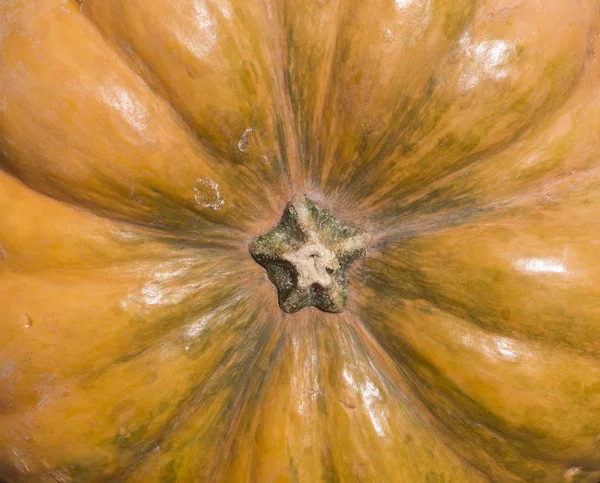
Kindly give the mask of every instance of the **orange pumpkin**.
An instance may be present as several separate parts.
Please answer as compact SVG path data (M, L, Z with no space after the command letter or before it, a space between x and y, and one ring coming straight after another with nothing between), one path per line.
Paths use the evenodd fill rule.
M599 128L600 112L599 9L596 0L177 0L0 0L0 477L9 482L319 482L597 482L600 478L600 246Z

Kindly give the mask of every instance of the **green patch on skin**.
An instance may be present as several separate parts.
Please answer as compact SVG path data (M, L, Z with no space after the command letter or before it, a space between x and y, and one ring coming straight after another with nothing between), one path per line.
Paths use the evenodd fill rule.
M521 95L510 105L509 110L515 112L519 114L524 114L528 112L531 108L531 101L532 93L530 89Z
M160 473L159 478L159 483L175 483L177 480L177 474L175 469L174 460L171 460L168 464L163 467Z
M158 409L159 414L161 414L165 412L170 406L170 402L165 400L166 401L163 401L159 404Z
M120 430L115 436L113 440L114 445L120 448L130 448L134 446L141 441L141 440L146 433L150 425L150 421L145 421L135 425L131 428L126 430Z
M443 24L443 30L445 35L450 39L454 39L462 34L474 17L475 9L475 2L469 2L466 6L456 2L457 7L463 10L461 13L451 10L450 10L444 15Z
M291 457L290 455L289 464L289 472L291 473L290 477L293 482L300 482L299 472L295 460L292 455ZM288 452L292 453L291 452L288 447Z
M56 471L51 472L52 481L65 481L86 483L90 481L106 481L114 476L115 469L106 455L96 454L87 458L83 458L78 461L58 465ZM0 477L0 483L5 483L1 475Z
M432 472L428 472L425 476L425 482L428 483L444 483L449 480L447 480L444 474Z
M336 467L335 462L330 449L324 449L321 455L321 462L323 469L323 480L332 483L340 483L341 481L340 475Z
M143 382L148 385L153 383L158 379L158 375L156 371L152 371L148 373L144 379Z

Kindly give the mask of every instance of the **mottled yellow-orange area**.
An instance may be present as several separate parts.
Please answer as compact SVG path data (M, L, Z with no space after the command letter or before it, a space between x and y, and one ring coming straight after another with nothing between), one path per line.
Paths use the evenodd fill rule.
M323 2L296 0L37 0L0 0L0 480L10 483L209 482L595 483L600 480L600 370L599 241L600 193L600 104L599 15L596 0L435 0L334 0ZM373 235L366 257L353 263L343 313L324 313L310 306L294 314L282 311L268 274L248 253L249 243L276 226L293 195L301 193L351 226ZM302 268L294 280L301 286L334 286L329 277L343 266L340 248L295 232L301 241L280 254L285 262Z

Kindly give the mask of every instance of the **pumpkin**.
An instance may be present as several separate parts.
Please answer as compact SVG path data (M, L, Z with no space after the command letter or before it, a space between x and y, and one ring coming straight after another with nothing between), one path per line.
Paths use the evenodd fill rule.
M178 0L3 0L0 6L0 477L7 482L334 482L597 482L600 478L600 245L600 153L599 12L596 0Z

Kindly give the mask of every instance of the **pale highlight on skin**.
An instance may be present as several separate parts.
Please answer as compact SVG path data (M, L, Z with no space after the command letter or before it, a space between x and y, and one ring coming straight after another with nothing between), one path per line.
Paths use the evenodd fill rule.
M0 455L0 477L11 483L82 482L412 482L595 483L600 480L600 366L598 249L600 209L600 60L599 14L596 0L327 0L84 0L0 1ZM352 234L332 244L299 203L298 242L277 254L288 268L297 265L302 287L330 285L330 308L339 303L344 312L326 313L309 306L292 314L281 310L276 288L248 252L248 242L274 229L295 193L301 193L345 223L373 235ZM347 301L331 288L344 265L344 253L354 254L369 246L348 272Z

